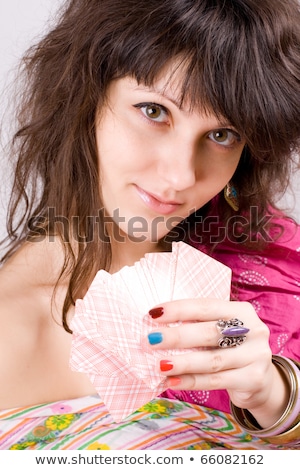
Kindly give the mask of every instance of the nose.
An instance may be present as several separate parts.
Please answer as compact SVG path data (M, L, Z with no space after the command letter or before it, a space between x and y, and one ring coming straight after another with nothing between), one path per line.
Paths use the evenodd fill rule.
M191 187L196 183L196 147L195 143L176 139L173 139L172 144L162 150L158 163L159 171L159 177L169 185L171 189L178 191L182 191Z

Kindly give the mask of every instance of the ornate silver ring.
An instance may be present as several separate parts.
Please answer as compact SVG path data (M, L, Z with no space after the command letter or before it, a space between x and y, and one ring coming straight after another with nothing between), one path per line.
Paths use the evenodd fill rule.
M218 341L218 347L223 348L235 347L243 344L246 339L246 335L250 330L242 325L244 325L242 321L235 318L230 320L218 320L216 326L218 330L221 334L221 336Z

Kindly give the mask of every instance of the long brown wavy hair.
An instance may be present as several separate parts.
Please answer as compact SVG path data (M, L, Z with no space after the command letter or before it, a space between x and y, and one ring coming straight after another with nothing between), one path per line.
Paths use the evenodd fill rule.
M130 76L147 85L152 84L166 63L176 58L184 72L181 87L181 99L188 97L191 106L211 111L229 121L242 135L246 143L240 162L233 178L233 183L239 194L240 213L245 213L250 206L257 206L261 215L274 203L274 194L286 188L291 162L299 147L300 123L300 14L298 0L67 0L59 14L56 24L39 43L28 49L23 61L24 88L18 120L19 125L13 140L13 153L17 156L15 176L8 214L8 232L11 242L3 260L7 259L23 241L33 236L54 233L62 240L65 252L65 262L61 274L67 270L71 273L68 291L63 308L63 322L65 329L69 331L66 315L69 308L82 293L99 269L109 269L111 258L110 244L105 232L99 182L98 157L95 140L95 115L105 102L107 88L112 79ZM73 227L54 228L49 213L50 208L63 221L76 220L80 241L75 248L72 242ZM220 212L225 219L233 215L230 208L224 204L223 197L218 198ZM96 219L101 236L93 237Z

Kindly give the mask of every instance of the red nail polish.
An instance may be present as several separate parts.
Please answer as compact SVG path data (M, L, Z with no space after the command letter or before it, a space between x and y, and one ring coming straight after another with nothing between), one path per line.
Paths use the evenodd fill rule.
M179 385L181 383L181 379L178 377L169 377L168 379L168 383L170 386L170 387Z
M169 371L173 369L173 363L171 361L165 360L161 360L160 363L160 370L163 372Z
M154 319L161 317L163 315L164 311L162 307L158 307L153 309L152 308L149 312L149 315Z

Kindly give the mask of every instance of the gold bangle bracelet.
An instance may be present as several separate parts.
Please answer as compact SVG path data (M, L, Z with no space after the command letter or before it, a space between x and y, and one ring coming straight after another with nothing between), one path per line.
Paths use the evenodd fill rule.
M297 424L292 428L285 432L279 435L270 437L263 438L263 439L271 444L282 445L288 444L295 443L297 442L299 446L300 434L300 419Z
M281 445L288 444L294 442L299 442L300 436L300 417L298 417L298 420L294 426L283 433L278 435L272 436L266 436L260 435L254 430L257 430L247 417L247 410L243 410L234 406L232 403L231 406L232 414L235 420L241 427L243 429L251 435L259 438L272 444ZM245 426L247 422L248 426Z
M253 416L248 410L239 408L231 403L231 411L233 416L236 421L245 431L254 436L275 444L283 444L292 442L298 440L299 442L300 434L299 395L299 374L297 368L299 368L299 364L297 362L280 356L274 355L272 359L273 363L283 371L289 383L290 389L290 395L288 404L284 412L277 422L267 429L262 429Z

